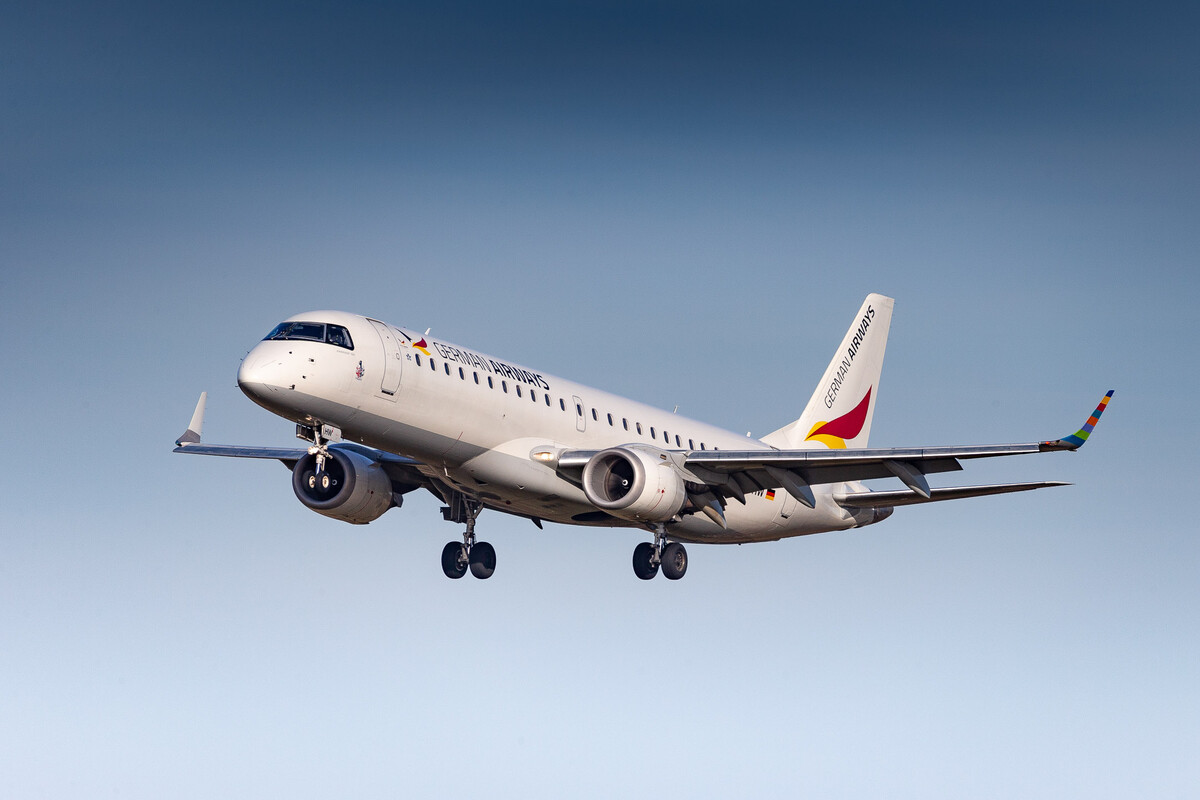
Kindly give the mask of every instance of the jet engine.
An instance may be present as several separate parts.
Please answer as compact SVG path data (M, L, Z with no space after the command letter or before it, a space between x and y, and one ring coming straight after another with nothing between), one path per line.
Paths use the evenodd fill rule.
M683 507L687 499L684 479L662 452L652 448L625 446L606 449L593 456L585 465L582 476L583 489L589 501L595 506L623 519L640 522L662 522L672 519Z
M394 504L391 480L378 462L353 451L330 448L321 473L316 473L316 456L311 454L305 456L298 461L293 471L292 485L297 498L307 507L323 515L354 524L366 524L378 518Z

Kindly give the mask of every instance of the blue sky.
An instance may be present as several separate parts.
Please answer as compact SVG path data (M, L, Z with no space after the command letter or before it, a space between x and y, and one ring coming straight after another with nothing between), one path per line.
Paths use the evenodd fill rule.
M478 795L534 797L631 795L904 797L1193 795L1200 782L1200 596L1192 488L1197 483L1193 336L1199 188L1197 12L1184 4L853 4L586 3L390 5L219 4L191 9L124 3L10 8L0 29L0 306L10 334L0 352L9 447L0 505L0 771L13 796L74 797L99 790L130 797ZM759 436L796 417L865 293L898 299L871 440L880 446L1024 441L1072 432L1108 387L1117 396L1083 452L970 465L961 482L1068 480L1071 488L905 509L875 528L747 547L693 547L686 581L640 583L628 565L637 532L577 530L485 515L479 525L499 553L492 581L447 581L437 554L457 532L422 495L364 528L315 516L295 501L282 466L171 455L200 390L210 391L206 438L229 443L289 444L291 428L242 398L233 381L240 357L282 317L321 306L357 311Z

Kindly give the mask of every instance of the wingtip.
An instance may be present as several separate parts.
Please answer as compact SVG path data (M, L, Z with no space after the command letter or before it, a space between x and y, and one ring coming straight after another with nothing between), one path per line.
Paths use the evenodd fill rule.
M207 392L201 392L199 399L187 429L176 439L175 443L177 447L182 447L189 444L200 443L202 436L202 431L206 405Z
M1042 442L1040 446L1041 451L1054 450L1077 450L1087 441L1116 390L1109 389L1082 427L1075 433L1057 440Z

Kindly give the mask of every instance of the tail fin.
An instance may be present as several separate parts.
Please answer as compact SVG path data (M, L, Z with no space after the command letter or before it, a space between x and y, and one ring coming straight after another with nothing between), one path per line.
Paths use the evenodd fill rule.
M809 449L825 447L835 449L867 447L892 313L894 300L879 294L869 294L865 300L801 416L798 420L762 438L763 442L782 449Z

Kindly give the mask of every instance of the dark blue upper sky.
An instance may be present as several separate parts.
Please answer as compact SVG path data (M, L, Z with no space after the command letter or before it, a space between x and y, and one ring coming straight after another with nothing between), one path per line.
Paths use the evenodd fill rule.
M179 10L154 4L44 5L11 11L5 29L5 172L25 181L100 158L121 165L165 166L187 158L203 166L275 163L288 158L405 163L415 148L450 157L514 151L530 159L550 151L599 156L628 149L662 154L684 149L789 152L796 149L865 146L984 148L998 140L1023 140L1029 148L1070 141L1088 151L1139 138L1179 157L1195 122L1197 57L1189 44L1199 15L1191 6L1135 8L1124 4L850 4L813 8L795 4L627 3L437 4L436 8L373 4L221 4Z

